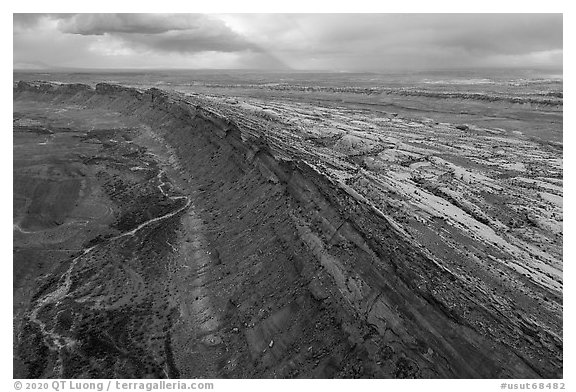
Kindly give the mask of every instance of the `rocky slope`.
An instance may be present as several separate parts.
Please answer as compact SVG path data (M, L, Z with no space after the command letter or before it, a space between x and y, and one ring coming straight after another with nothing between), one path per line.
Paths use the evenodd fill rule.
M547 194L541 199L548 207L525 218L534 223L526 227L522 205L513 223L499 215L503 207L477 208L501 191L501 185L478 170L488 159L475 167L456 165L439 151L443 132L453 140L471 136L441 124L412 124L401 119L360 118L358 113L294 104L229 101L209 96L189 96L152 89L143 91L104 83L95 86L19 82L14 89L14 101L44 102L52 107L96 108L121 114L162 148L161 154L183 201L155 214L163 218L144 229L155 231L134 237L143 245L124 257L136 276L128 289L138 293L144 287L148 296L121 303L99 300L90 285L122 285L115 260L124 247L115 240L139 226L128 224L98 246L108 257L94 257L92 247L54 269L52 283L39 289L22 324L15 353L28 363L24 376L109 377L294 377L553 378L562 376L562 269L557 239L561 240L561 226L554 217L555 192L549 182L533 191ZM463 142L461 146L441 146L471 163L483 146ZM519 192L503 202L521 204L534 193ZM541 251L531 242L535 232L552 251ZM518 145L501 135L501 148L513 150ZM422 126L434 130L437 140L421 132ZM486 133L479 129L473 138L486 142ZM51 320L53 316L68 312L72 317ZM522 232L509 231L513 224L523 227ZM555 165L547 156L534 157ZM410 131L410 144L401 139ZM448 171L454 181L446 181Z

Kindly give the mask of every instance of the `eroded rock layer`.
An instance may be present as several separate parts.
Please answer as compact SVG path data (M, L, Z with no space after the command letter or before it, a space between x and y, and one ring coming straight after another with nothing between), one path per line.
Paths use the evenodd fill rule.
M16 377L236 377L553 378L562 376L561 150L555 145L534 149L528 140L519 141L498 132L392 118L360 117L361 113L288 103L260 103L100 84L95 86L19 82L14 90L15 108L31 119L45 112L44 124L73 118L81 140L97 148L75 155L83 164L76 169L90 177L87 195L111 206L111 218L86 218L92 231L81 233L76 252L62 258L35 280L34 288L20 284L23 311L15 311ZM526 166L487 170L507 164L480 145L497 136L501 149L532 149L535 159L558 171L560 185L526 174ZM48 234L73 224L66 220L59 223L20 227L14 248L29 250L47 242ZM99 122L77 116L111 116L122 125L104 129ZM503 192L506 181L517 185L516 194ZM51 126L42 127L57 135L68 131ZM533 196L543 207L525 208ZM456 145L466 137L477 143ZM30 131L32 122L18 122ZM74 243L64 235L61 244ZM458 155L470 166L455 161Z

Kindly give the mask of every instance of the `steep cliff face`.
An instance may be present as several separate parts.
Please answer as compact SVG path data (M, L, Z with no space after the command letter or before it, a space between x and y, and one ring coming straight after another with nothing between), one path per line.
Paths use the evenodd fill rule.
M265 138L253 138L235 124L234 119L226 118L184 96L155 89L143 91L102 83L93 88L82 85L57 85L19 82L14 90L14 99L105 108L144 123L172 153L172 163L185 179L198 217L181 219L183 230L193 230L199 224L214 253L201 278L185 274L175 278L197 282L190 290L211 303L210 307L186 303L187 294L180 294L179 314L172 318L169 361L172 376L259 377L340 377L549 378L562 376L562 339L546 330L542 330L526 315L505 316L492 306L489 295L468 286L474 283L455 277L412 242L404 232L361 195L327 175L313 161L276 153ZM196 350L205 350L204 363L193 360ZM179 241L181 253L189 246L183 236Z

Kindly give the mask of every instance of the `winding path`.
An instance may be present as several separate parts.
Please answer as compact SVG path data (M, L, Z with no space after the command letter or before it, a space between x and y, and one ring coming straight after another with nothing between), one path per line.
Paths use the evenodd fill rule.
M47 294L39 300L36 306L30 314L30 319L33 323L37 324L44 336L44 340L51 350L60 352L62 348L73 346L77 342L72 338L60 335L53 330L49 330L44 322L38 318L39 312L46 306L53 303L58 304L62 298L68 295L72 282L71 275L74 268L80 259L102 245L98 244L85 249L83 253L72 260L69 267L64 275L64 281L53 291ZM129 236L133 236L139 231L152 224L172 217L186 209L193 203L188 196L171 196L166 193L162 187L167 183L161 179L164 171L160 170L157 177L160 182L158 188L162 194L173 201L177 200L186 199L186 204L176 210L161 216L149 220L139 225L134 229L110 238L106 243L109 243L118 239ZM60 356L57 364L61 371L62 361Z

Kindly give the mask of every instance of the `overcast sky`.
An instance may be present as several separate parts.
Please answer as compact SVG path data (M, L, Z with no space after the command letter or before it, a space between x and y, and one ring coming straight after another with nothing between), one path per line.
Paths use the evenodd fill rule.
M91 68L229 68L357 71L381 71L400 69L483 67L562 67L562 14L65 14L14 14L13 41L14 68L72 67Z

